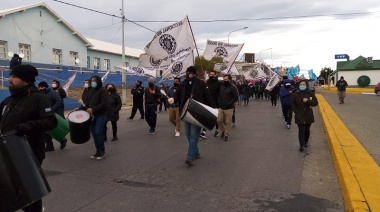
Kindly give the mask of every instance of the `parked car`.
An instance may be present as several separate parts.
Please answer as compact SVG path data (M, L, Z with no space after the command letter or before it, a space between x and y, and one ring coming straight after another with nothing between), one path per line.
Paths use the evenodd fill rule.
M376 95L377 94L379 97L380 95L380 81L375 87L374 91Z

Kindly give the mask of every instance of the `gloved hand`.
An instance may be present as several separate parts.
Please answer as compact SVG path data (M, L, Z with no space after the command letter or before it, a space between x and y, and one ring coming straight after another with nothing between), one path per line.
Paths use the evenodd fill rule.
M169 104L173 104L174 102L174 98L169 98L168 100Z
M30 134L32 130L30 124L26 123L23 123L16 126L16 135L21 136Z

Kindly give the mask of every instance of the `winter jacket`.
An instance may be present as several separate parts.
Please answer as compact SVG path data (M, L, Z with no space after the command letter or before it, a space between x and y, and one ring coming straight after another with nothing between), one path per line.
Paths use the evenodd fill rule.
M298 124L310 123L314 123L314 118L313 111L312 107L314 107L318 105L318 101L314 93L310 91L308 89L304 91L301 91L298 90L292 95L291 100L291 104L292 110L295 114L295 123ZM307 98L307 102L303 102L303 98Z
M181 83L174 97L175 102L178 102L179 104L180 113L182 113L183 108L185 105L188 99L189 99L192 93L193 97L193 99L199 102L207 105L213 108L215 108L215 104L207 87L205 82L197 78L194 78L191 82L191 84L187 79L182 82Z
M338 91L346 91L346 86L348 86L347 82L344 80L343 81L339 80L338 82L337 80L336 86Z
M145 87L140 86L138 87L136 87L132 88L131 93L133 96L133 104L136 105L143 104L144 88Z
M215 79L216 80L209 80L211 79L207 80L206 84L213 100L216 105L216 108L219 108L218 101L218 96L220 88L220 87L222 84L219 80Z
M53 112L57 113L60 116L64 118L64 107L63 102L61 98L58 93L51 89L52 88L47 88L45 92L42 93L49 101Z
M219 108L225 110L234 108L234 103L238 101L239 95L236 86L230 83L228 86L222 85L219 92L218 99Z
M107 120L110 121L118 121L119 119L119 112L122 106L120 95L113 91L108 97L107 114Z
M102 86L102 82L100 77L98 76L94 76L97 80L97 86L88 90L88 97L86 100L85 104L86 108L90 108L92 109L92 113L94 116L101 115L107 115L108 97L108 91L103 87Z
M284 87L280 88L280 95L279 93L280 97L281 105L291 105L291 97L294 92L295 88L291 86L291 87L288 88ZM293 93L289 93L289 91L293 91Z
M19 94L8 97L0 104L0 111L2 111L0 118L0 127L2 134L12 130L15 130L16 126L20 124L27 123L31 128L31 133L27 136L29 144L37 159L41 164L45 156L45 144L43 139L42 139L44 132L54 129L58 123L52 110L48 99L39 92L37 88L33 85L27 90Z
M154 88L148 88L150 87L145 88L145 105L150 105L159 104L161 96L160 88L156 86L152 87ZM154 89L155 93L155 94L152 93Z
M263 93L265 88L264 84L259 82L258 81L255 85L256 94L257 93Z

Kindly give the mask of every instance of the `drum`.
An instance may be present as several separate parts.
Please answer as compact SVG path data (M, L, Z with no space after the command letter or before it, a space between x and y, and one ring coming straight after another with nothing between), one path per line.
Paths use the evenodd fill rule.
M14 131L9 133L1 135L0 140L0 211L16 211L40 199L51 191L50 187L44 175L40 165L30 147L26 137L15 136Z
M73 111L69 113L68 117L70 129L70 138L73 143L78 144L82 144L87 142L90 138L90 129L91 117L89 113L83 110L79 110L77 111Z
M47 132L47 134L51 136L53 138L58 141L62 141L69 132L70 130L68 121L63 118L57 114L55 114L55 116L58 122L57 127L52 130Z
M217 120L218 110L214 108L212 108L193 99L194 98L189 98L186 103L183 109L182 110L181 119L194 125L211 130L213 129L215 125Z

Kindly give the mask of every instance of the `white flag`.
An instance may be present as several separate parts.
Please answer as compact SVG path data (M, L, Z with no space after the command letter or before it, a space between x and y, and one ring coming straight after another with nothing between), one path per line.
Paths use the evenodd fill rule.
M272 91L272 90L280 81L282 77L276 74L274 74L270 79L265 89L271 91Z
M223 74L228 74L232 76L240 75L236 67L237 66L233 64L228 72L228 68L224 69L225 70L221 71ZM225 66L227 67L227 65Z
M263 63L261 64L261 68L264 72L268 78L271 78L275 73L269 66Z
M109 74L110 71L108 71L104 74L106 75L102 75L104 76L101 78L101 80L103 83L107 78Z
M248 70L244 73L245 79L249 80L253 80L254 79L259 80L263 79L267 77L263 70L261 69L261 65L259 64L255 64L253 68Z
M156 69L149 69L141 67L123 67L117 66L114 68L123 70L127 73L134 75L141 76L156 77Z
M74 80L76 76L77 72L75 72L62 86L62 90L63 88L66 93L67 93L68 90L70 85L71 85Z
M156 32L152 40L146 45L145 50L147 54L153 56L155 60L162 59L169 59L177 57L184 52L193 50L195 47L194 39L190 27L188 18L187 16L182 20L169 26L163 28Z
M139 59L139 63L138 67L143 67L149 69L158 69L163 70L167 69L170 65L172 63L170 59L164 60L160 59L156 60L151 55L147 55L146 53L144 54L140 54Z
M214 57L222 57L224 62L228 68L227 67L227 71L231 68L236 58L239 54L244 45L245 44L235 44L218 41L207 40L207 44L203 56L206 60L210 60Z
M182 55L174 60L172 60L172 64L165 70L163 72L161 81L174 79L172 78L176 77L181 77L185 75L186 73L187 68L194 65L194 61L193 54L192 52L189 52Z

